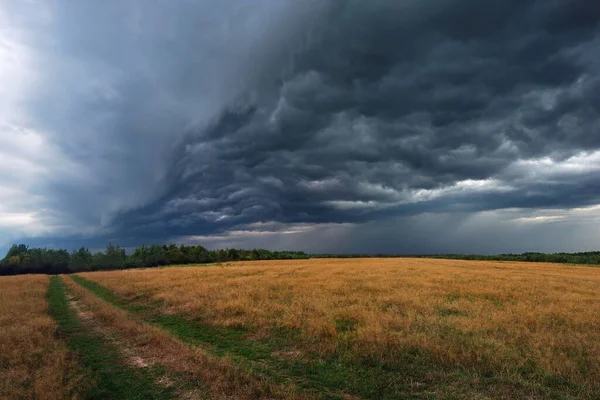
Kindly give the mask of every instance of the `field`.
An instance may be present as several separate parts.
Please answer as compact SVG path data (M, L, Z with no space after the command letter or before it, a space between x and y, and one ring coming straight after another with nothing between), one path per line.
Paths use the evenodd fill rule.
M58 399L67 398L73 390L79 379L75 370L75 366L64 343L57 337L57 323L47 314L46 295L49 280L47 276L21 276L17 277L4 277L0 279L0 399L25 399L29 398L46 399Z
M82 273L59 277L33 276L0 279L0 398L162 398L433 399L600 399L600 268L554 264L393 258L389 259L325 259L241 262L217 265Z

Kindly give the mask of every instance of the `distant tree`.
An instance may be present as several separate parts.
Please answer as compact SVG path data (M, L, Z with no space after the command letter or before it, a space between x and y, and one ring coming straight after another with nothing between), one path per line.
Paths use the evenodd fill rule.
M81 271L87 271L92 269L92 265L93 257L91 253L87 248L82 247L77 250L75 250L71 253L69 266L69 270L74 272Z
M288 259L297 258L309 258L304 252L273 252L262 249L245 250L232 248L213 250L209 250L200 245L192 246L170 244L164 245L141 246L135 249L132 254L128 256L123 248L109 242L104 253L100 251L92 254L88 249L82 247L70 253L63 249L30 248L22 244L11 246L5 258L0 261L0 275L9 275L25 273L40 273L53 274L95 270L102 270L143 267L150 267L169 264L208 263L244 260ZM590 259L600 259L599 253Z
M13 244L9 250L8 251L5 258L8 259L15 256L21 257L27 254L29 248L27 245L23 244Z
M167 246L164 246L165 256L167 264L181 264L182 262L182 256L179 246L178 248L175 244L171 244Z
M121 269L124 267L126 260L126 255L125 250L111 243L107 245L106 251L103 262L106 269Z

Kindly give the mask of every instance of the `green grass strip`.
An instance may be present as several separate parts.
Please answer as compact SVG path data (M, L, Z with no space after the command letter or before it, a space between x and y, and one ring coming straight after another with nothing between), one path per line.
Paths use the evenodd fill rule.
M121 299L104 286L76 275L71 275L75 281L109 303L138 315L147 322L163 329L190 345L201 346L216 356L227 356L255 373L283 383L292 382L309 393L325 399L344 399L350 393L366 399L465 399L485 395L496 398L495 391L509 391L517 396L534 393L543 398L556 399L593 398L566 382L542 382L511 376L499 376L487 371L480 372L469 369L441 367L427 352L417 348L408 349L390 365L375 359L356 360L342 353L330 358L324 358L311 353L300 358L273 357L273 353L292 350L299 332L285 330L273 331L268 339L254 340L246 338L247 330L215 327L198 320L191 320L189 316L174 314L165 315L160 312L161 304L149 302L141 297L129 300Z
M196 321L192 321L181 315L163 315L150 307L136 305L134 301L126 301L116 296L113 292L99 284L76 275L70 275L74 281L109 303L133 313L140 313L145 321L167 331L187 344L201 346L212 354L218 356L227 356L237 363L259 375L281 383L293 382L298 386L314 394L320 393L322 398L333 399L343 399L345 391L352 389L368 397L386 398L383 394L367 389L373 385L364 385L367 380L375 379L379 373L373 369L369 371L358 369L353 374L351 369L335 360L320 360L316 362L307 362L303 360L279 360L271 355L273 351L285 349L285 343L281 342L277 348L269 342L245 339L246 330L238 329L221 329ZM350 381L352 388L347 387ZM291 339L295 336L291 333Z
M69 306L64 282L58 276L52 276L50 282L47 297L50 313L58 323L60 336L64 338L70 350L76 355L81 366L86 369L86 376L91 377L90 386L83 398L91 400L112 399L118 400L169 399L174 397L172 389L159 386L154 383L156 378L160 376L159 368L139 369L130 367L123 363L122 355L118 348L99 335L94 333L83 325L77 316L75 311Z
M122 308L126 306L128 302L122 300L111 291L104 287L94 282L88 280L77 275L69 275L75 282L94 293L98 297L112 305Z

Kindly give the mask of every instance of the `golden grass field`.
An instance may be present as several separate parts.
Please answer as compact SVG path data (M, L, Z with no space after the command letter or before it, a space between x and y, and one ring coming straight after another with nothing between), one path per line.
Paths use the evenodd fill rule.
M304 260L233 263L230 267L152 269L81 274L86 278L104 285L124 297L143 296L169 305L165 312L183 313L223 327L245 327L256 337L267 335L275 328L295 329L300 332L295 351L316 352L326 355L335 353L340 347L348 348L358 358L373 358L393 361L405 348L421 348L433 354L440 363L509 372L535 365L547 373L590 385L597 385L600 380L600 269L585 267L544 264L422 259L312 259Z
M74 363L70 358L65 344L56 337L56 323L47 313L46 295L48 284L48 276L30 276L4 277L0 278L0 399L66 399L77 382Z
M324 259L238 262L216 266L194 266L82 273L53 279L49 289L47 276L0 277L0 399L38 399L99 398L73 388L91 375L90 388L118 399L138 398L143 389L145 398L276 399L303 398L350 399L600 399L600 268L553 264L394 258L374 259ZM47 291L54 293L48 299L61 328L48 313ZM136 383L136 389L124 390Z
M103 334L109 336L116 336L122 339L120 343L125 349L125 362L134 365L159 363L178 375L180 386L186 386L183 380L203 382L203 391L212 398L224 398L247 399L262 397L264 391L259 382L253 381L251 377L225 360L212 357L200 349L188 347L162 330L149 325L140 323L128 317L127 313L122 310L112 307L70 279L65 279L66 284L77 298L79 303L77 307L84 319L94 323L95 327L104 326ZM294 394L282 388L273 388L280 398L297 398ZM195 399L194 390L181 390L176 396L187 399ZM168 380L175 380L170 375ZM81 311L81 307L85 307L85 311Z

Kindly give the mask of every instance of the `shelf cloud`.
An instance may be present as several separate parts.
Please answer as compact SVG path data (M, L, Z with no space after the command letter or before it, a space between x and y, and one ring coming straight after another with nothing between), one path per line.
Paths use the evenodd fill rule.
M210 246L289 248L318 252L400 253L592 250L600 241L597 225L600 185L600 6L596 1L500 0L268 1L213 0L197 2L112 1L99 3L4 3L0 9L0 246L16 240L51 246L103 245L109 240L127 246L159 242L206 243Z

